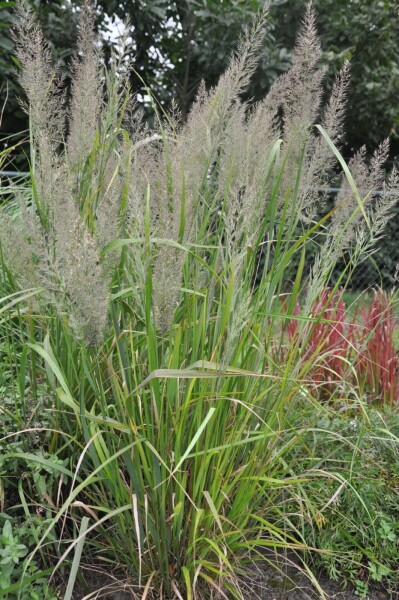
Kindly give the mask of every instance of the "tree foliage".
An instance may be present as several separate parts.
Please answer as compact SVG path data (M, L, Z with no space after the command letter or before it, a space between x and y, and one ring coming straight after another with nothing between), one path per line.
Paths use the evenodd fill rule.
M318 30L324 52L323 60L328 68L328 75L330 83L345 60L349 60L351 67L351 79L346 126L348 147L357 149L365 142L369 150L374 149L382 138L390 136L392 143L392 154L399 155L399 58L397 47L399 36L399 5L397 0L313 0L317 18ZM276 25L275 36L289 48L293 47L295 39L295 25L302 17L306 4L306 0L296 0L279 6L274 16Z
M262 7L266 0L97 0L97 26L104 34L104 50L106 59L110 54L110 46L118 43L115 32L120 21L130 19L131 55L136 73L133 77L132 86L144 100L147 85L162 105L169 105L173 98L184 118L203 79L208 87L215 84L226 66L243 28ZM371 151L382 137L390 136L392 140L392 155L399 155L399 57L397 53L397 42L399 31L399 12L397 0L314 0L321 43L324 51L323 61L327 66L327 84L331 83L345 60L350 60L352 77L346 126L348 154L365 142ZM257 73L247 93L247 99L261 100L279 74L288 69L297 25L303 17L307 0L272 0L270 23ZM14 2L0 2L0 57L1 103L3 107L2 134L27 130L27 121L17 105L18 88L14 76L16 60L13 54L13 42L9 32ZM27 0L38 17L62 68L68 73L67 65L75 40L76 11L82 0Z
M128 16L132 25L132 50L134 57L135 68L162 103L167 104L172 98L176 101L181 112L186 115L201 83L203 79L208 87L215 85L226 66L245 25L251 22L252 18L265 5L265 0L225 0L221 2L217 0L155 0L148 2L125 0L99 0L98 5L115 19L123 19ZM262 55L260 68L261 76L258 82L257 96L267 91L278 74L286 70L289 65L285 53L276 42L273 32L274 26L270 20ZM273 0L272 5L277 6L282 0ZM143 88L142 82L137 83Z
M15 2L0 2L0 104L2 108L1 135L4 145L4 138L6 138L6 144L10 145L26 138L29 125L26 114L21 109L19 99L21 92L17 77L20 66L15 54L15 46L11 30L14 20L14 14ZM67 74L76 39L76 14L72 9L69 0L29 0L28 3L44 30L51 50L58 61L60 68ZM25 164L24 154L18 150L13 156L16 168Z

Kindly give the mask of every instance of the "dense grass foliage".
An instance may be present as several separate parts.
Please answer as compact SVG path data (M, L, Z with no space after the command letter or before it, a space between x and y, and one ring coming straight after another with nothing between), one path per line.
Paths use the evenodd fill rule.
M153 130L142 124L127 83L128 68L122 48L106 73L92 29L93 14L88 6L82 12L78 52L72 65L73 83L68 95L51 61L51 53L30 14L21 10L18 41L21 76L31 122L31 174L29 184L19 186L2 212L0 325L4 362L0 374L6 400L0 414L6 430L1 443L2 514L4 547L15 547L12 524L26 536L16 553L12 571L0 580L3 596L23 598L29 587L46 580L46 598L57 592L57 573L70 582L62 597L70 599L79 567L117 572L136 598L248 598L245 576L254 559L276 562L288 549L324 596L308 564L309 551L318 547L305 524L319 523L323 504L331 505L340 492L330 485L331 499L318 499L310 490L332 479L358 498L351 471L336 478L313 452L304 459L304 442L322 415L329 419L333 407L321 405L311 392L316 356L303 358L303 348L310 344L324 314L311 315L343 250L349 254L345 276L372 252L390 214L397 175L393 172L383 197L373 203L373 190L380 186L388 145L384 142L369 165L360 153L351 166L362 175L360 190L336 147L341 135L348 76L347 65L340 73L328 102L321 106L323 72L318 69L320 54L312 11L307 12L289 73L279 79L263 102L249 108L239 98L253 73L267 20L264 12L241 41L226 72L212 91L202 88L186 123L180 123L178 114L163 115L153 98L156 125ZM344 189L333 212L317 221L320 204L319 188L328 181L337 163L343 168ZM317 241L320 250L310 274L303 274L308 244ZM346 440L337 435L337 443L346 448ZM295 321L295 336L287 333Z

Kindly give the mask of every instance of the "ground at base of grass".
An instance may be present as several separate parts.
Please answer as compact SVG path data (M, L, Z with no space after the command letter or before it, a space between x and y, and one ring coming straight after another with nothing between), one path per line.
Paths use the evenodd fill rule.
M294 567L283 567L281 573L267 563L259 562L254 565L246 579L242 583L242 592L245 600L320 600L321 596L306 576ZM80 586L74 591L73 600L89 600L100 597L104 600L137 600L140 596L135 595L135 585L125 584L114 577L88 571L86 584L88 589L84 591ZM367 594L362 596L357 593L354 587L349 584L344 590L339 582L333 581L326 575L322 573L316 574L317 580L324 593L327 600L399 600L399 586L397 591L389 592L381 586L377 584L370 585Z
M297 570L291 569L286 570L284 574L278 572L267 564L257 564L251 577L251 586L252 590L251 595L248 595L248 600L320 600L320 593L313 587L308 578ZM390 593L385 589L377 584L370 586L367 594L363 596L359 596L353 586L349 584L344 590L340 583L332 580L322 573L316 574L317 580L324 593L327 600L369 600L399 600L399 591Z

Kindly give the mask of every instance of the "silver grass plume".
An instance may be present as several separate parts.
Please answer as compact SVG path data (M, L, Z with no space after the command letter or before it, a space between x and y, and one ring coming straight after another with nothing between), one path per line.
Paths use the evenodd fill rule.
M317 35L314 12L311 4L308 4L303 24L293 52L292 67L275 81L264 101L265 109L275 115L280 128L280 134L284 142L284 151L281 156L281 165L288 154L288 159L284 171L283 182L280 195L282 204L287 193L292 194L295 188L298 175L298 169L302 162L306 144L309 138L311 126L315 123L319 113L322 99L322 84L324 77L325 69L318 67L322 54L320 45Z
M324 207L324 197L320 195L320 190L330 185L334 175L333 169L336 163L335 157L322 137L313 134L309 138L305 147L301 177L299 185L298 209L301 213L301 218L309 220L313 219L316 213L321 211ZM350 77L350 70L349 63L345 62L335 79L330 96L321 118L321 124L333 143L339 148L344 132L344 123Z
M59 309L64 310L68 316L70 324L77 337L83 338L88 344L98 344L102 339L107 318L109 295L109 283L100 260L99 248L95 239L88 230L76 207L74 200L67 192L62 202L57 207L54 213L54 247L56 259L56 266L59 278L60 294L58 295Z
M304 309L306 314L325 285L334 264L347 250L351 249L351 270L374 251L377 242L383 234L384 229L392 214L392 209L397 201L395 191L399 183L397 171L393 169L385 185L385 173L384 166L389 154L389 140L384 140L374 153L369 163L366 157L366 150L364 146L349 162L349 167L354 180L360 183L358 190L361 198L365 203L365 210L369 223L365 220L351 187L346 179L342 181L341 190L337 197L335 210L333 214L326 241L316 258L312 268L306 301ZM376 191L382 188L383 192L381 196L375 198Z
M45 141L52 148L57 147L63 140L65 125L65 118L62 89L63 81L57 77L57 70L54 65L50 47L43 34L36 22L31 8L21 0L16 5L17 23L14 37L17 57L21 65L21 70L19 76L20 83L26 94L27 102L22 101L22 105L29 116L33 135L38 143Z
M22 106L30 118L32 136L34 143L32 150L32 163L35 167L36 185L44 213L47 209L57 186L58 150L64 138L65 130L65 97L62 78L58 78L49 46L35 20L32 11L24 1L17 2L16 12L18 17L15 35L16 53L21 65L19 77L21 85L26 94L27 101L22 101Z
M49 48L30 11L20 2L18 7L19 21L16 38L17 50L21 65L20 79L29 101L25 106L31 120L34 188L28 203L25 198L19 202L19 209L13 220L6 219L7 226L2 233L2 247L6 262L15 270L21 286L39 284L43 289L43 300L54 306L60 316L66 315L73 330L88 343L96 343L101 340L107 318L109 278L105 273L100 254L101 243L89 229L86 215L82 211L82 200L78 195L80 191L71 174L69 158L79 162L79 169L85 160L96 135L97 119L88 114L87 110L100 105L98 81L99 58L91 31L92 19L88 5L82 11L79 38L79 50L84 56L73 65L74 79L68 154L68 161L65 149L65 113L63 101L62 84L58 81ZM99 191L105 215L110 213L110 205L114 206L116 193L110 166L103 181L107 188ZM11 226L21 239L20 244L25 260L25 269L16 259L8 242ZM81 97L85 89L88 97ZM95 105L87 106L91 99ZM100 224L97 231L104 229Z
M254 238L258 235L259 226L266 211L270 186L270 167L267 160L274 143L278 140L278 136L272 115L265 111L261 103L247 117L245 113L246 106L233 106L219 165L218 192L223 201L225 209L226 229L227 239L241 248L252 243Z
M319 62L322 56L321 47L317 35L315 23L315 16L312 6L308 4L304 20L299 33L292 57L292 66L287 72L279 77L272 86L268 95L264 102L270 110L276 113L280 107L282 113L281 128L284 139L297 145L296 152L301 148L301 143L308 132L308 127L315 122L320 108L322 91L321 86L325 70L319 68Z
M253 26L243 37L225 72L214 89L207 93L202 86L191 110L186 124L177 132L173 128L165 132L163 152L157 152L152 162L151 172L156 172L156 181L149 180L151 192L155 202L154 210L155 218L154 226L158 237L168 238L181 243L188 241L195 211L201 201L201 191L207 183L207 176L219 149L223 144L233 108L240 94L250 80L258 61L258 52L263 42L269 3L266 3L265 8L254 22ZM181 282L184 253L171 246L161 248L154 262L153 285L154 309L158 326L165 331L171 323L178 301ZM185 225L182 232L180 224L183 197L184 195Z
M104 90L106 102L101 98L97 127L94 140L95 158L87 185L87 189L85 202L89 205L93 215L93 223L89 224L89 229L101 250L114 240L123 236L126 225L126 201L130 184L131 159L132 147L137 140L130 141L127 133L121 129L123 124L127 117L127 109L131 96L129 81L129 71L130 63L125 60L128 46L127 30L121 40L118 52L113 55L110 68L104 72ZM113 270L119 265L120 251L116 249L105 254L102 263L107 275L111 276ZM93 65L93 80L94 78L94 63ZM99 54L97 61L101 58Z
M121 198L124 192L123 189L128 176L124 168L124 150L122 147L119 154L116 152L110 155L102 173L98 180L99 187L98 194L98 200L95 213L95 230L94 235L97 241L99 248L103 249L113 241L119 238L122 229L121 216ZM105 255L102 262L104 270L110 275L119 263L120 253L117 249Z
M0 227L1 253L17 284L22 288L35 288L40 287L42 283L38 274L37 266L32 251L32 245L29 241L32 237L36 237L39 230L39 225L36 212L27 207L26 197L22 194L17 194L15 205L12 211L3 209L0 213ZM25 218L20 218L23 211Z
M356 241L355 250L358 261L363 261L372 254L377 251L376 242L380 240L384 235L385 228L388 222L393 216L392 210L398 202L397 191L399 188L399 174L397 169L394 165L386 181L381 186L381 191L375 198L373 203L368 206L367 213L371 227L368 227L363 219L356 233Z
M349 168L355 182L358 182L358 189L360 196L366 207L372 202L376 191L382 188L385 177L385 171L384 166L389 155L389 140L384 140L373 154L369 164L368 163L366 153L366 148L362 147L348 163ZM346 244L347 248L355 238L357 229L364 219L363 215L359 208L357 200L347 179L343 177L340 191L336 200L336 206L331 225L333 234L338 235L345 229Z
M77 55L73 60L71 67L72 78L71 91L72 97L69 109L69 133L66 151L69 164L72 170L82 166L92 149L95 138L98 131L99 120L102 103L100 72L100 60L101 54L98 46L98 42L94 34L94 12L91 4L86 1L80 13L79 23Z

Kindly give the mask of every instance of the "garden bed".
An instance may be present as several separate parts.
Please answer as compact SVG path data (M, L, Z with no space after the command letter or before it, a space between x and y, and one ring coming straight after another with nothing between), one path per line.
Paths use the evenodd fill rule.
M266 563L257 563L246 580L242 581L242 589L246 600L320 600L320 594L311 584L306 576L297 569L285 569L280 573ZM87 600L97 598L105 600L135 600L138 596L133 595L137 586L119 583L116 577L107 577L103 574L90 574L89 570L87 574L88 582L87 586L90 591L77 588L72 600ZM327 600L359 600L360 597L353 585L349 584L343 588L339 582L334 581L322 573L316 573L317 580L325 595ZM374 584L369 587L368 595L362 596L363 600L399 600L399 589L390 592L378 584Z
M71 65L71 93L58 78L49 47L31 14L20 7L18 54L31 120L32 173L0 212L0 390L0 597L9 600L64 600L130 596L136 600L305 599L326 596L349 599L359 595L378 600L397 584L399 553L399 400L396 309L398 294L375 293L369 305L351 317L342 300L340 286L360 263L373 254L396 202L399 179L394 168L381 195L389 144L383 141L370 160L361 151L347 165L339 149L349 80L348 66L343 64L324 107L320 50L312 8L308 8L289 72L277 80L265 100L249 109L240 97L255 70L266 27L266 13L259 14L214 90L202 89L185 123L175 114L166 117L147 89L155 113L151 127L134 112L124 49L112 56L107 70L93 32L95 13L87 4L80 14L77 55ZM322 198L316 190L327 185L339 164L342 169L342 190L331 213L317 218ZM289 570L278 575L282 552L295 557ZM340 256L348 257L340 280L331 280ZM311 244L319 248L310 272L304 268ZM318 572L355 587L345 591Z

